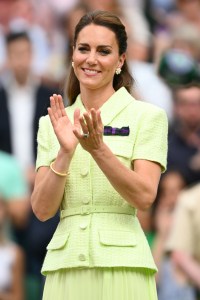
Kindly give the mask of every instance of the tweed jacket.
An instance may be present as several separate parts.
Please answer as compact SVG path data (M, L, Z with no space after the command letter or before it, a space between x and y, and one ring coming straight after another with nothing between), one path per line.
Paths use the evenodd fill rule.
M153 273L157 270L147 241L136 215L136 209L126 202L112 186L89 153L78 144L70 165L69 174L67 178L61 207L60 222L47 248L47 253L42 268L43 275L59 269L77 267L81 268L104 267L135 267L150 268ZM124 165L131 169L131 161L137 159L143 159L158 162L164 172L166 166L167 146L167 117L163 110L151 104L136 100L123 88L119 88L101 108L101 115L104 126L110 126L120 128L125 126L130 128L129 135L110 135L102 137L111 150ZM40 166L48 166L56 157L59 149L59 145L48 116L40 118L38 137L38 153L36 165L37 170ZM73 112L78 106L83 113L84 108L79 95L73 105L66 108L67 115L73 122Z

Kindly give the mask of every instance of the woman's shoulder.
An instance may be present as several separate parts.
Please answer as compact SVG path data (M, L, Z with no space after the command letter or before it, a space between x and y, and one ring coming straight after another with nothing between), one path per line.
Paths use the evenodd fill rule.
M135 109L137 108L141 113L145 112L144 113L148 111L150 114L150 112L153 113L161 113L165 114L165 110L162 108L156 105L145 101L140 99L136 99L134 98L135 101L133 101L133 105Z
M49 115L47 113L47 115L40 117L39 122L39 126L40 130L42 127L42 129L46 129L51 126L52 126L51 123Z
M50 122L50 118L48 114L44 116L41 116L39 120L40 123L45 123L43 124Z
M144 100L137 99L132 96L133 97L133 101L130 102L127 108L126 112L133 120L133 118L138 121L150 122L150 121L158 119L163 121L167 123L168 122L167 117L167 115L164 109L154 104L148 102L142 101Z

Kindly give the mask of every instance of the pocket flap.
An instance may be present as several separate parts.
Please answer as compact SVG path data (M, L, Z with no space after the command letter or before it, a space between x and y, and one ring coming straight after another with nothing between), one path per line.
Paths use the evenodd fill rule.
M114 231L100 230L99 233L99 237L100 241L103 245L114 246L135 246L136 244L136 240L133 232L127 231Z
M64 233L66 234L57 234L53 236L51 240L47 246L47 250L53 250L60 249L66 245L64 244L66 244L69 237L69 233Z

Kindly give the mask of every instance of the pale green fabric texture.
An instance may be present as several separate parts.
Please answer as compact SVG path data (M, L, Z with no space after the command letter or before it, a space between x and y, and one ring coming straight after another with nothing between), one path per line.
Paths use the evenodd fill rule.
M156 286L154 277L148 270L127 268L99 268L95 269L75 269L63 270L48 275L46 281L44 291L43 300L67 299L68 300L157 300Z
M42 269L43 274L53 271L69 268L118 267L133 267L150 268L154 273L157 269L153 260L148 243L136 216L116 213L94 213L95 214L69 216L61 220L54 235L47 248L48 250ZM163 110L150 104L135 100L124 88L120 88L101 108L101 115L104 125L120 128L124 126L130 126L130 134L126 136L104 136L104 141L123 164L131 168L131 160L140 159L154 161L160 164L163 172L165 170L167 153L167 117ZM123 207L131 207L116 191L90 155L78 145L70 165L69 174L66 182L61 209L64 210L75 207L91 205ZM59 150L59 144L56 138L48 116L41 118L38 135L38 153L36 167L47 166L55 159ZM85 111L79 95L76 102L65 110L72 121L75 108L79 107L81 111Z

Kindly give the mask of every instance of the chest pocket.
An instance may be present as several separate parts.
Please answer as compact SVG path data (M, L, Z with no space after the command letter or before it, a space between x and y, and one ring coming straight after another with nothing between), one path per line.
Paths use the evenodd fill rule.
M123 160L127 165L129 161L129 165L130 163L132 158L133 152L133 144L130 140L126 140L125 141L126 137L121 137L121 136L117 138L112 136L104 139L105 142L112 152L121 160Z
M125 247L130 246L128 247L135 246L136 246L136 238L133 232L125 231L103 230L100 230L99 233L99 239L101 244L105 246L112 246Z

